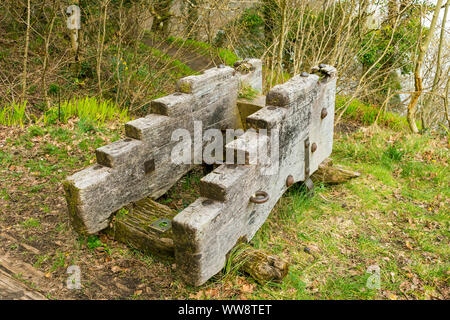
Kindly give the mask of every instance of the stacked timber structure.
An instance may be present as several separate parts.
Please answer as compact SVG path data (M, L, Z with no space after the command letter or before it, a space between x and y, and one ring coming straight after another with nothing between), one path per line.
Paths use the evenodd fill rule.
M125 126L126 138L96 150L97 164L68 177L64 182L69 214L74 227L79 233L94 234L113 225L116 238L147 252L174 256L180 276L191 285L201 285L224 267L227 254L240 240L250 241L265 221L278 200L293 183L302 181L311 187L311 176L332 152L336 75L336 69L325 64L314 68L311 74L303 73L271 89L266 97L256 99L257 103L241 102L238 98L239 88L243 85L262 90L262 62L256 59L247 59L233 67L221 66L208 70L200 75L187 77L178 81L176 93L152 101L151 112L148 116L128 122ZM172 140L172 132L183 127L194 137L197 121L201 121L203 129L249 129L235 140L225 145L225 152L243 156L243 161L236 164L222 163L200 180L200 197L179 214L153 201L164 195L184 174L196 167L194 163L174 163L171 158L172 151L179 142ZM268 162L256 156L262 146L272 151ZM192 159L201 158L202 148L193 147ZM126 206L125 213L116 213Z

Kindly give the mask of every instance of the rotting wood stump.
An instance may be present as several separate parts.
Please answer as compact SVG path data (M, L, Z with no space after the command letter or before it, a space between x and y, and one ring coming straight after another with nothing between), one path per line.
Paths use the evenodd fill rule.
M184 127L196 139L196 121L201 121L203 129L214 128L219 130L249 128L245 133L225 145L226 162L216 153L218 167L200 180L201 197L177 214L162 209L159 216L152 213L148 216L132 212L133 223L125 222L119 227L119 240L133 244L144 251L170 254L173 247L178 274L189 284L200 286L224 267L227 254L241 238L250 241L265 221L278 200L292 184L302 181L311 189L313 185L310 177L332 152L336 77L336 69L326 64L313 68L313 74L303 73L271 89L265 99L265 104L258 103L253 109L239 110L238 93L241 82L256 88L262 88L261 60L251 59L245 61L245 69L238 63L236 69L222 66L205 71L202 75L183 78L177 84L178 92L153 101L150 115L125 124L126 138L96 150L97 164L68 177L64 182L70 217L74 228L81 233L93 234L108 227L113 216L121 208L146 197L156 200L197 164L195 163L182 164L171 162L171 152L181 142L172 140L174 130ZM191 150L192 159L201 158L203 150L194 146Z

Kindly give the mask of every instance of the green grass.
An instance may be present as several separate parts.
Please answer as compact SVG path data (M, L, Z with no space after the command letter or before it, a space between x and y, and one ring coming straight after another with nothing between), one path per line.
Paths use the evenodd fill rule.
M250 86L246 85L242 85L239 92L238 97L243 99L252 100L257 97L260 93L259 91Z
M109 100L103 101L95 97L85 97L81 98L75 99L62 102L60 106L55 105L45 112L42 118L43 124L54 124L58 122L67 123L68 120L72 118L78 118L85 122L88 121L94 122L97 124L103 124L108 121L118 120L125 123L129 118L127 109L121 109Z
M230 50L225 48L216 48L211 45L207 43L194 40L190 39L185 39L170 37L167 40L171 43L173 43L179 46L187 47L193 49L200 54L208 56L213 53L219 57L223 63L229 66L233 66L235 62L239 60L236 54Z
M140 45L147 50L149 50L152 55L157 58L162 60L163 62L167 63L175 69L174 74L177 78L196 74L198 74L188 66L180 61L164 53L158 49L151 47L148 46L144 44Z
M36 119L36 122L42 122L46 125L59 123L67 123L69 119L77 118L86 123L90 122L92 124L101 125L108 121L117 121L126 122L129 118L127 109L121 109L112 102L108 100L101 100L95 97L87 97L63 101L60 106L54 105L45 112L40 119ZM0 111L0 124L8 126L19 126L23 127L27 121L26 112L26 107L27 103L26 101L21 104L13 103L5 105ZM34 136L38 136L42 135L42 129L36 126L30 128Z
M40 226L40 221L34 218L29 218L22 223L23 227L28 228L39 228Z
M372 125L375 121L379 112L379 106L375 106L367 104L357 99L353 99L348 106L344 114L344 118L351 119L359 122L365 125ZM378 119L378 124L382 125L394 130L399 131L404 130L408 130L408 124L406 118L399 115L395 113L390 112L382 111ZM338 110L343 107L348 103L350 98L348 96L344 96L336 95L336 109Z
M17 103L14 101L5 105L0 110L0 124L7 126L19 126L23 127L25 120L25 115L27 102L26 100L22 103Z

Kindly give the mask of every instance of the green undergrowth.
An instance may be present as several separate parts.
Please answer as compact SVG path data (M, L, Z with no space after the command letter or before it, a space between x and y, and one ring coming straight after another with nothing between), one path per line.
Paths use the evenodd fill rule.
M27 102L26 100L20 104L14 101L5 105L0 111L0 124L7 126L23 126L26 120L26 116L25 114L26 110Z
M60 106L55 105L45 112L42 118L43 123L48 124L54 124L58 122L67 123L68 120L72 118L78 118L84 121L91 121L101 125L108 121L112 121L116 120L122 122L126 122L129 118L127 109L121 109L111 101L101 101L100 99L93 97L86 97L82 98L62 102Z
M100 126L109 121L116 121L125 122L129 120L128 110L120 108L112 102L108 100L101 100L95 97L85 97L64 101L59 104L53 105L40 116L31 113L27 114L27 103L26 101L21 104L14 103L8 104L0 110L0 124L7 126L24 126L25 124L38 123L49 125L60 123L66 123L71 119L79 119L82 125L92 126L93 125Z
M260 93L260 92L252 87L247 85L241 84L241 87L237 97L248 100L252 100L256 98Z
M347 104L349 104L344 113L343 117L345 118L354 120L359 122L366 126L374 124L374 123L378 116L377 124L387 127L394 130L408 130L408 124L405 117L395 113L386 111L384 110L380 112L379 106L369 105L355 98L349 103L351 97L338 95L336 97L336 110L340 110Z
M148 46L142 42L141 47L149 51L155 58L159 59L165 63L169 64L173 68L170 70L175 78L179 78L191 75L199 74L188 66L177 59L175 59L156 48Z
M207 43L194 40L190 39L184 39L172 37L168 37L168 42L177 45L177 46L190 48L203 55L210 56L212 52L219 57L223 63L229 66L233 66L235 62L239 60L236 54L230 50L225 48L217 48Z

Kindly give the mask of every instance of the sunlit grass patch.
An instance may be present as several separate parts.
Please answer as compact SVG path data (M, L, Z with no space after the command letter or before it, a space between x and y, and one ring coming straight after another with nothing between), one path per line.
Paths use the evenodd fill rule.
M343 96L337 95L336 100L336 107L338 110L348 104L346 111L344 113L344 117L358 121L365 125L370 125L374 124L379 114L378 123L389 128L396 130L408 130L408 124L406 118L402 116L395 113L390 112L380 111L378 106L369 105L355 98L350 103L350 98L347 96Z
M103 101L95 97L86 97L84 98L75 99L62 102L60 106L55 105L45 112L42 119L45 124L54 124L58 122L67 123L68 120L75 117L80 119L80 121L85 122L91 121L99 124L103 124L107 121L117 121L126 122L129 118L127 109L122 109L117 106L110 100Z
M39 220L31 217L32 218L30 218L26 220L22 223L22 226L26 228L39 228L41 224L40 224Z
M23 127L26 120L26 115L25 115L27 104L26 100L21 103L14 101L3 106L0 106L0 124L7 126L19 126Z

